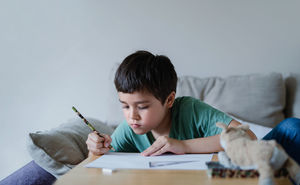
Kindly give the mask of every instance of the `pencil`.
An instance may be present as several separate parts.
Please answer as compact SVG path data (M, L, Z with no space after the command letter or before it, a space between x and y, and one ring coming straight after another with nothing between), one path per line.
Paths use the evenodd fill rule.
M72 108L74 112L76 112L78 116L82 119L83 119L84 123L93 131L96 131L98 136L102 138L104 138L104 136L93 127L92 124L89 123L81 114L74 106ZM113 150L114 151L116 150L110 145L109 144L108 148Z

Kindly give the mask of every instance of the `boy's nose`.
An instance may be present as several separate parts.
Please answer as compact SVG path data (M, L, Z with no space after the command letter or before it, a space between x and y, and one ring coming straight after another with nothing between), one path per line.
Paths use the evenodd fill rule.
M135 111L133 109L130 113L130 119L135 120L139 120L140 118L140 117L138 113Z

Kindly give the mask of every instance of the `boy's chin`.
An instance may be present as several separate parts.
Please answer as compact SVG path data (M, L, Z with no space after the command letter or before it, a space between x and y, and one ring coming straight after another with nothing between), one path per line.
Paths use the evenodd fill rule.
M143 130L137 129L132 129L135 134L142 135L147 133L148 132Z

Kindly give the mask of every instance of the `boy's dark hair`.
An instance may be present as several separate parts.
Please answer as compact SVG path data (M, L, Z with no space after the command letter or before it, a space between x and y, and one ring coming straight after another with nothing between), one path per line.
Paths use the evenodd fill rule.
M130 55L125 58L116 71L114 80L115 86L118 92L128 93L132 93L136 91L141 91L146 90L150 93L156 98L163 104L168 96L172 91L176 92L177 80L177 75L173 65L168 57L161 55L154 55L147 51L138 51Z

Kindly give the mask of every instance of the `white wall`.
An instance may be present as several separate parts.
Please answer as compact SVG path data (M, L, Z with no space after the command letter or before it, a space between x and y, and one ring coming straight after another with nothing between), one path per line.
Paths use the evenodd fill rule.
M179 75L216 76L226 76L234 74L261 73L274 71L283 72L298 72L300 68L300 20L300 1L292 0L285 1L277 0L260 0L242 1L238 0L216 1L200 1L196 0L184 1L177 0L159 1L134 0L130 1L66 0L51 0L46 1L30 0L25 1L19 0L2 1L0 3L0 145L0 180L31 160L26 150L25 143L28 133L52 128L76 116L71 109L74 104L84 115L105 120L105 101L110 98L107 88L110 84L109 78L112 67L130 53L140 49L146 49L156 54L164 54L170 57L174 64Z

